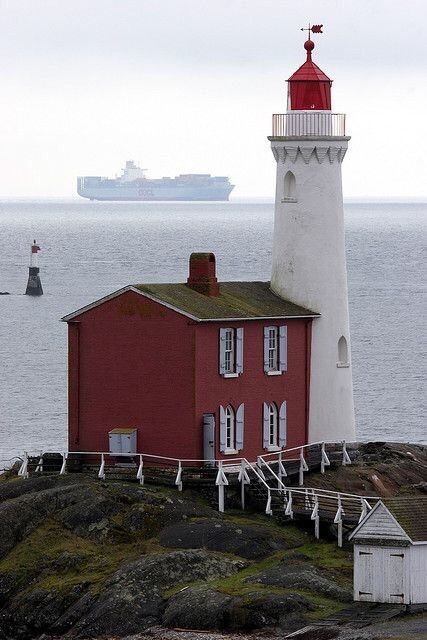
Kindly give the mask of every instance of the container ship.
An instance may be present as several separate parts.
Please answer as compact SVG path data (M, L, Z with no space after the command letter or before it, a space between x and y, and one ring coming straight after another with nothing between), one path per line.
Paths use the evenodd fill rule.
M111 201L227 201L234 186L230 182L228 177L222 176L212 176L208 174L182 174L173 178L169 177L164 177L157 179L146 178L144 171L132 161L127 161L121 176L113 179L97 176L91 176L77 177L77 191L79 195L90 200Z

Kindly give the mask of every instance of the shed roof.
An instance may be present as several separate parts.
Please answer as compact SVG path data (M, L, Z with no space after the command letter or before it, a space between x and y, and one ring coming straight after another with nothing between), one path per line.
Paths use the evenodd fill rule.
M382 500L383 503L411 539L412 541L417 542L427 541L427 496L401 496L403 497L391 498Z
M427 496L400 496L402 497L388 498L379 500L372 510L371 509L362 521L351 534L348 538L357 540L361 538L377 539L381 541L391 539L397 539L399 531L401 532L401 540L404 535L407 540L416 543L427 542ZM385 515L394 527L391 534L387 520L383 520ZM376 522L378 526L370 527L371 521ZM377 517L380 512L382 512L383 516Z
M271 317L283 318L288 317L315 316L319 314L283 299L271 291L269 282L249 281L240 281L236 282L223 282L219 284L219 295L210 297L196 291L183 283L153 284L146 284L134 285L136 289L149 295L159 301L201 320L258 318Z

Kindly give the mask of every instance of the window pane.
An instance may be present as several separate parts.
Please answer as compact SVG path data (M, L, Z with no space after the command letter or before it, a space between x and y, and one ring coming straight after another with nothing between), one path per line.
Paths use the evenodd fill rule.
M230 329L226 331L225 340L225 352L224 354L225 370L228 374L234 372L235 363L234 346L234 333L235 333L234 329Z

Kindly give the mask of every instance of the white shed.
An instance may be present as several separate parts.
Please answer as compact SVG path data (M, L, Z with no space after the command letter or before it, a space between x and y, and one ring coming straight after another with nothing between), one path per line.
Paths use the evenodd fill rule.
M403 497L380 500L365 517L348 538L354 543L354 600L361 601L410 604L427 602L427 496L413 497Z

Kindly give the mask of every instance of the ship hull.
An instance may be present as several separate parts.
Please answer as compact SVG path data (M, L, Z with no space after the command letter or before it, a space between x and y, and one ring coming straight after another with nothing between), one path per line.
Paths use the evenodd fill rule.
M228 183L221 185L192 186L186 185L160 187L156 185L152 187L147 185L121 185L104 187L101 183L95 186L85 184L85 179L79 178L77 191L80 196L91 200L104 201L228 201L231 192L234 186Z

